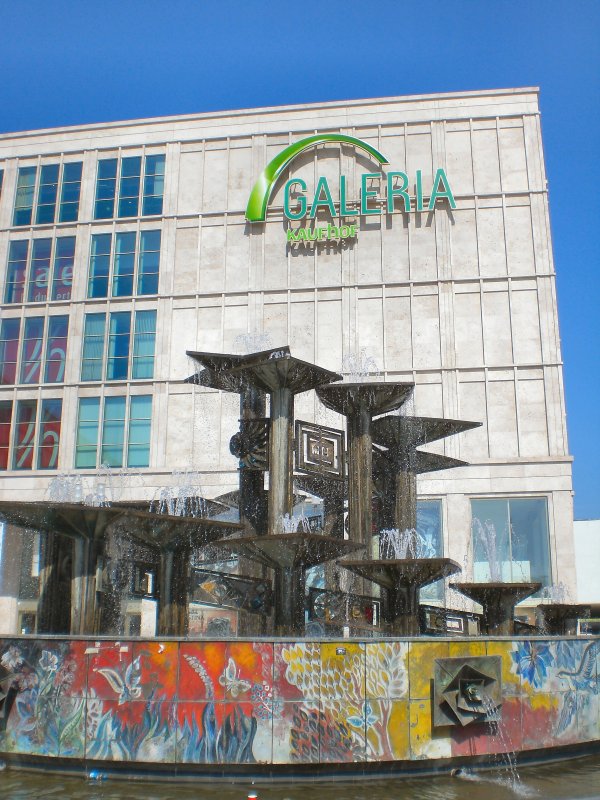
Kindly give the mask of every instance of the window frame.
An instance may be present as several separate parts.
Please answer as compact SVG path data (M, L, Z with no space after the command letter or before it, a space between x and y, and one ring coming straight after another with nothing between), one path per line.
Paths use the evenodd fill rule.
M80 396L78 401L77 422L73 463L76 470L89 469L95 470L104 465L114 468L150 468L151 463L153 394L148 393L143 394L124 394L97 396ZM142 417L132 416L136 405L149 405L149 416ZM147 459L132 459L132 454L141 452L140 448L145 448ZM123 415L107 416L107 408L113 408L118 412L123 408ZM84 407L92 411L89 419L83 419L81 412ZM144 442L136 441L136 434L142 431L146 434ZM89 458L93 452L95 459ZM136 424L141 420L143 425ZM141 461L146 463L132 463Z
M164 181L166 162L166 153L148 153L144 152L132 153L121 151L116 155L99 157L97 161L93 211L93 220L119 220L162 216L164 209ZM157 184L160 188L160 193L155 192ZM139 170L134 166L139 160ZM156 170L150 172L149 168Z
M132 308L125 311L118 310L92 311L84 313L84 321L80 365L80 383L102 382L104 383L149 381L154 380L156 349L157 319L157 309ZM134 374L138 363L148 358L148 354L139 355L144 336L148 336L149 332L153 336L152 353L152 365L148 375L138 376ZM143 315L153 315L154 323L152 331L138 330L138 318L143 320ZM98 322L102 319L102 334L92 332L88 333L88 326L92 327L93 322ZM97 345L101 343L101 356L90 356L85 353L93 350L93 339ZM123 364L126 359L127 365L125 374L111 374L111 369ZM125 320L128 316L129 324L127 331L115 329L113 325ZM127 357L120 354L124 340L127 339ZM98 368L93 371L94 377L87 377L94 362Z
M83 175L83 157L81 160L53 161L22 165L18 167L13 207L11 227L16 228L34 227L60 224L77 223L79 216ZM19 198L19 191L26 191L32 205L17 205ZM30 185L19 186L21 175L33 175L33 180ZM57 169L55 180L51 177L42 183L45 171L47 176L52 169ZM74 179L65 180L65 174L74 171L79 176ZM68 187L73 187L74 199L69 199L67 195ZM51 209L51 213L43 219L43 209ZM74 213L66 213L67 207L76 209ZM18 214L25 214L25 218L20 222ZM55 187L48 191L45 187Z
M76 249L76 234L35 237L25 239L13 239L9 241L4 284L3 304L13 306L68 302L73 302L73 279ZM33 260L36 249L50 242L50 252L47 265L47 278L45 284L36 284L35 261L44 261L40 258ZM42 298L31 297L36 285L45 292ZM69 287L65 297L57 297L61 287ZM18 276L22 270L22 281ZM24 249L24 256L19 251ZM13 299L16 295L21 299Z
M115 230L93 233L90 240L87 277L86 299L109 299L131 297L158 297L162 238L162 228L137 228L132 230ZM143 282L151 282L151 291L143 291ZM133 238L133 250L127 238ZM126 291L128 284L131 291Z

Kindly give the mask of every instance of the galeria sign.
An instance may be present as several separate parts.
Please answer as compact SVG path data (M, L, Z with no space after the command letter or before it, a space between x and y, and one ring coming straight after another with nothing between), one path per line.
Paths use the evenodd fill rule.
M291 221L307 220L306 226L297 228L288 227L287 242L332 240L356 236L358 225L349 223L348 218L365 217L402 210L408 213L434 210L437 201L444 198L453 210L457 206L444 168L437 168L431 187L423 187L422 170L416 170L413 182L407 173L397 170L361 173L359 198L353 200L348 197L347 176L341 175L339 181L339 202L336 207L329 182L324 175L318 178L314 193L307 195L307 183L300 177L292 177L285 183L283 207L285 217ZM251 222L264 222L270 197L278 180L296 156L312 147L331 142L349 144L366 152L382 166L389 163L382 154L366 142L343 134L323 134L306 138L284 149L266 166L253 187L246 210L246 219ZM316 218L319 209L324 209L334 220L340 218L340 224L316 227L310 223Z

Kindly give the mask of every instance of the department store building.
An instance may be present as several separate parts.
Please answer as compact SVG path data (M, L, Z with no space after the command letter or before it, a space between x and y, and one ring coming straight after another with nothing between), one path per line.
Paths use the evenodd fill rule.
M571 465L568 449L553 260L537 88L362 100L202 114L4 134L0 136L0 500L43 501L60 497L60 485L79 483L82 499L101 488L115 499L151 502L193 482L206 499L222 498L238 487L238 463L228 447L239 418L239 396L185 382L195 369L185 351L240 353L289 345L293 355L354 379L415 382L411 413L482 422L480 427L430 446L430 450L469 462L469 466L423 474L418 482L420 530L435 551L463 563L475 560L474 578L484 580L481 531L495 530L502 579L566 585L575 597ZM4 631L35 629L35 584L39 562L37 538L5 525L0 576ZM287 148L308 138L264 193L264 221L249 214L250 193L266 167ZM323 407L312 390L295 398L295 418L343 429L343 419ZM319 499L298 500L318 517ZM5 555L22 551L20 573Z

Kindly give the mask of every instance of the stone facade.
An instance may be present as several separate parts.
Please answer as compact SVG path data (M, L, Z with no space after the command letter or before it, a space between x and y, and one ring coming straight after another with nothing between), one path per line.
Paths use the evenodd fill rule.
M469 549L472 497L546 497L548 502L552 580L575 587L572 527L571 458L568 451L553 262L537 89L508 90L340 102L81 126L0 136L0 167L4 172L0 209L0 261L3 276L11 240L71 234L77 236L71 301L3 306L3 317L56 313L69 314L70 332L64 385L0 387L0 399L60 397L64 400L58 471L73 470L79 397L153 394L151 463L126 485L123 499L150 499L173 482L173 470L200 470L205 494L211 498L237 487L236 461L229 451L229 437L237 429L238 397L182 382L194 370L184 351L239 352L248 333L267 347L289 344L295 356L338 372L360 353L385 381L414 381L416 414L482 421L483 427L451 438L433 450L471 462L467 467L420 477L419 497L443 499L444 554L462 562ZM286 245L282 179L271 198L266 224L248 224L244 213L251 187L270 159L290 143L318 132L346 133L367 142L386 155L391 167L414 177L420 169L424 188L431 186L436 168L445 168L457 208L440 203L435 210L361 217L357 239L308 247ZM80 382L81 344L85 312L157 309L157 337L153 379L90 384ZM86 297L91 235L104 232L150 230L162 230L158 297L91 300ZM163 214L158 217L93 221L97 159L144 154L166 154ZM84 162L78 223L11 227L18 168L76 157ZM300 155L290 173L306 180L309 196L321 174L335 187L341 174L348 176L349 192L356 198L362 172L374 172L369 158L346 146L326 145ZM0 483L0 499L43 500L54 471L6 471ZM312 391L296 397L295 417L340 428L342 420L320 406Z

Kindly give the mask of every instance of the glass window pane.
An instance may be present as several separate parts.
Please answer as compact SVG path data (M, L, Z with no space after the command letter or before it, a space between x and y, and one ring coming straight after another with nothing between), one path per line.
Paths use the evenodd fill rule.
M164 155L157 155L155 156L147 156L145 162L145 172L143 194L143 198L142 215L145 216L162 214L164 186L164 169L165 159Z
M423 558L434 558L443 556L442 505L441 500L418 500L417 505L417 522L416 529L419 536L421 553ZM420 590L420 598L422 602L433 601L440 601L443 597L444 581L440 580Z
M142 311L136 312L135 319L132 376L133 379L148 379L153 377L153 370L155 350L156 316L156 311L153 310L149 311Z
M140 247L138 269L138 283L137 292L141 295L158 294L158 282L160 255L161 231L156 231L143 231L140 236Z
M102 442L101 463L114 467L119 467L123 465L123 451L124 441L126 401L125 397L105 397Z
M63 178L61 192L59 221L64 222L73 221L77 220L80 196L82 168L82 162L67 163L63 167Z
M18 174L13 220L13 226L29 225L31 224L37 167L24 167L19 169Z
M0 401L0 469L4 470L8 469L8 464L10 437L10 432L12 416L12 401Z
M119 189L119 198L118 217L126 217L137 216L139 203L141 163L141 157L129 157L122 159L121 166L121 175Z
M499 581L512 581L512 570L510 548L508 504L506 499L483 499L471 501L472 513L472 538L474 558L473 569L473 578L474 582Z
M20 319L3 319L0 325L0 384L5 385L15 384L16 379L16 373L18 353L20 329Z
M25 320L21 359L21 369L20 382L28 384L41 382L40 381L42 348L43 343L44 323L45 321L43 317L32 317Z
M33 465L33 456L35 439L37 400L24 400L17 403L14 438L13 459L13 469L31 469Z
M136 235L133 231L126 233L117 234L115 242L115 249L113 269L112 296L131 296L133 293L133 280L135 265L135 247Z
M28 299L29 302L43 302L47 299L52 243L52 239L34 239L32 246L32 258L29 278Z
M106 316L103 312L94 314L86 314L84 325L84 337L82 354L81 377L81 381L101 380L104 351L105 325Z
M5 303L22 303L24 298L25 279L26 273L28 250L28 241L13 241L10 244L5 291Z
M72 281L73 277L75 246L75 237L61 237L56 240L56 244L53 268L52 301L71 299Z
M511 498L508 503L509 507L513 571L513 581L540 581L544 587L551 585L551 574L549 552L549 540L547 502L545 498L523 498L515 499Z
M128 376L131 316L129 312L118 312L110 314L110 324L106 373L106 380L125 380Z
M88 297L92 298L107 297L108 293L111 242L112 238L111 234L98 234L92 236L88 282Z
M96 454L98 441L99 419L100 402L99 398L81 398L79 402L79 408L76 447L75 468L96 467Z
M62 400L58 399L42 400L39 436L38 441L38 461L37 465L38 469L56 469L58 465L58 459L60 436L62 404Z
M128 442L128 450L127 467L149 467L151 426L152 399L150 395L132 397L130 401L130 416Z
M46 355L45 374L44 379L46 383L63 382L64 380L69 319L67 316L53 316L49 318L48 336L46 350Z
M36 224L54 223L56 201L58 188L59 164L41 166L40 185L38 195L38 203L36 217Z
M117 158L111 159L101 159L98 163L98 168L96 188L96 197L94 215L94 219L105 219L113 217L114 213L114 204L116 189Z

